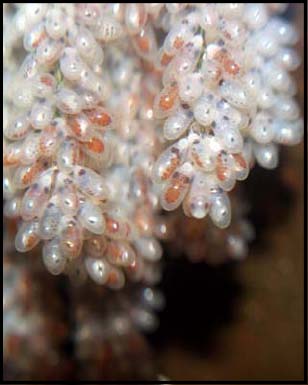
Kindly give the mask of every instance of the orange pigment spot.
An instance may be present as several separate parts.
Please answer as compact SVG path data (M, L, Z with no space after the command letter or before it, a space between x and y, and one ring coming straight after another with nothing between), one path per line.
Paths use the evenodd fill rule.
M85 144L89 150L90 150L96 153L102 153L104 150L104 143L99 139L95 137L93 137L87 142Z
M178 90L175 86L171 88L170 87L169 92L164 92L160 97L159 102L159 106L162 110L166 111L171 109L174 105L178 95Z

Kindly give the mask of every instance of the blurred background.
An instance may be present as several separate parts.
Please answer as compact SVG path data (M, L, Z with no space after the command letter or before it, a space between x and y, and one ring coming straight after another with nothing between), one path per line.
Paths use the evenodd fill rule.
M256 241L251 245L248 258L238 263L229 263L216 267L208 266L204 263L192 264L184 260L180 263L168 262L162 286L166 299L166 310L162 313L160 328L151 339L158 351L159 366L164 374L174 380L192 379L197 380L302 380L304 376L304 206L304 144L294 147L285 147L281 149L280 168L272 172L255 168L242 186L251 205L249 218L256 228ZM304 25L304 3L295 3L290 7L286 17L295 20L301 34L298 49L304 59ZM302 113L306 107L304 102L304 62L296 74Z

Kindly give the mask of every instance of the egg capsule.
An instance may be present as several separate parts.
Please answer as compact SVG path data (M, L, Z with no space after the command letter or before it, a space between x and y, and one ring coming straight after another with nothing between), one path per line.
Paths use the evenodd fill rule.
M193 115L191 111L190 110L178 109L173 115L166 119L163 130L164 130L164 137L168 140L174 140L179 138L187 129L189 125L192 121L193 119Z
M233 153L237 153L242 151L243 147L243 138L240 132L237 128L232 127L228 120L226 121L222 120L217 122L215 128L213 129L215 133L221 142L221 144L225 151Z
M61 54L63 48L63 44L59 41L53 40L49 38L45 38L38 47L36 53L36 57L39 64L49 66L53 65L59 58Z
M63 141L59 147L57 155L57 163L60 170L65 171L69 170L70 169L78 163L80 159L80 151L79 144L75 139L67 137L64 141Z
M56 238L52 240L44 242L43 248L42 251L43 260L44 264L49 272L54 275L58 275L64 272L67 262L67 260L61 252L60 243L59 239Z
M26 51L31 52L35 50L42 42L47 36L45 28L44 23L40 23L35 25L32 28L24 34L23 45Z
M281 95L276 97L276 100L274 106L274 110L277 116L282 119L289 121L293 121L298 119L300 115L300 112L299 107L297 103L294 98L291 98L288 96Z
M31 165L17 168L13 180L16 187L22 189L27 187L34 183L39 174L48 168L49 164L49 162L45 160L41 159L40 159Z
M91 232L99 235L104 233L105 227L106 226L104 217L103 216L100 208L89 201L87 201L81 206L80 211L78 217L80 222L84 228L85 228Z
M56 80L54 76L48 73L40 73L34 78L33 83L34 92L35 96L42 98L45 98L49 96L55 92L56 86Z
M12 166L17 166L21 164L21 161L23 149L22 142L16 142L5 145L3 149L3 166L7 167Z
M91 279L98 284L101 285L105 284L107 282L109 271L110 273L110 266L106 261L102 259L97 259L88 257L85 259L85 263L86 269Z
M61 39L65 35L67 28L64 12L60 9L56 8L48 11L46 18L45 27L48 34L51 38L57 40Z
M185 213L192 217L200 219L200 218L204 218L207 214L209 210L209 203L210 205L208 190L207 181L208 183L206 174L198 172L195 176L192 183L191 188L185 200Z
M253 100L251 96L246 88L243 83L233 81L225 80L220 85L220 90L222 97L226 99L230 104L238 108L245 109L250 109L253 104Z
M133 38L132 40L134 47L136 51L140 56L141 57L148 61L152 60L156 57L157 51L157 44L155 35L153 30L151 26L147 24L147 26L142 28Z
M211 202L209 214L212 220L216 226L223 229L229 226L231 219L231 207L229 198L227 194L222 192L218 192L211 195Z
M153 167L152 178L155 183L161 183L167 181L179 166L182 162L184 158L187 151L188 142L184 139L172 145L165 150L160 156Z
M167 211L171 211L177 208L182 202L189 188L190 183L193 173L193 168L190 163L186 162L180 167L174 173L171 178L163 188L160 195L160 202L163 208Z
M135 246L137 251L144 259L148 261L153 262L160 260L162 256L162 248L159 242L153 237L142 237L137 239L134 243Z
M40 155L39 144L40 146L40 134L36 132L31 132L26 138L23 144L21 155L21 163L25 165L32 164L37 160Z
M212 151L208 140L200 138L200 139L195 140L192 144L190 150L190 155L193 162L196 167L208 172L214 170L216 166L216 153Z
M35 129L41 130L48 126L50 123L52 119L54 112L53 108L50 103L46 102L36 102L32 107L30 115L30 121L32 125Z
M237 180L243 180L247 178L249 174L249 162L247 158L248 158L244 151L244 149L242 153L234 154L232 154L233 160L233 168Z
M134 250L132 248L127 242L117 241L112 241L108 244L106 252L106 257L111 264L121 266L129 266L134 264L136 259L136 254Z
M63 215L63 214L59 208L53 203L49 203L45 209L40 219L38 232L41 239L48 240L53 238L58 234L60 222Z
M27 136L31 129L30 123L29 119L28 114L23 114L19 116L18 116L11 125L8 125L6 129L4 127L3 132L6 137L11 140L19 140L23 139Z
M86 114L91 124L95 125L96 128L101 128L108 127L113 123L114 119L113 115L109 112L106 108L98 106L97 108L87 111Z
M101 258L104 256L107 249L107 240L105 236L93 235L89 238L89 239L85 241L85 252L86 252L88 256L95 258Z
M20 196L15 196L8 200L6 200L4 205L3 212L4 216L8 217L9 218L17 218L20 216L20 212L22 199Z
M106 184L104 180L100 175L88 168L78 166L74 166L72 174L73 179L79 189L83 192L96 199L104 201L108 199L109 195L109 191Z
M48 200L49 196L48 189L44 189L39 184L35 183L28 189L24 195L21 206L20 212L23 220L31 220L36 217L40 217Z
M230 191L234 187L236 179L233 166L233 158L228 154L223 151L217 156L216 174L218 179L218 183L221 188L226 191Z
M83 106L82 101L82 100L78 94L72 90L71 89L62 87L57 93L56 96L56 105L59 110L64 113L69 114L77 114L81 112Z
M82 71L85 69L85 66L78 54L77 50L74 48L68 47L64 49L64 50L60 60L60 67L64 77L70 81L76 81L80 80Z
M94 36L100 41L106 42L110 42L118 39L123 36L124 31L122 25L114 18L106 15L102 16L96 24L96 25L94 29Z
M215 119L216 114L216 110L212 100L211 99L208 95L206 96L200 97L196 102L193 107L193 110L194 116L198 123L205 127L210 125Z
M191 73L184 76L182 77L179 82L179 95L182 101L183 101L190 104L197 100L201 95L203 90L203 78L200 73Z
M31 250L39 243L40 239L38 235L38 222L34 220L33 221L25 222L20 226L16 235L15 240L15 247L17 251L22 252L26 252Z
M279 158L278 149L277 145L273 143L262 145L255 143L254 146L254 154L259 165L267 169L273 169L277 167Z
M178 107L179 103L178 90L178 85L174 84L164 88L155 98L154 103L154 115L158 118L165 118L171 115L172 112Z
M277 120L274 124L274 139L276 143L287 145L294 145L300 143L304 134L304 124L302 119L298 119L298 120L290 122L289 121Z
M272 120L270 115L265 112L261 112L257 114L255 118L252 122L249 128L250 135L251 135L254 140L261 144L264 144L269 143L273 140L274 136L274 129Z
M80 224L77 220L70 216L65 216L61 218L60 227L60 232L59 234L61 251L62 251L64 255L70 258L77 258L80 254L82 246L83 241L82 234L82 228Z

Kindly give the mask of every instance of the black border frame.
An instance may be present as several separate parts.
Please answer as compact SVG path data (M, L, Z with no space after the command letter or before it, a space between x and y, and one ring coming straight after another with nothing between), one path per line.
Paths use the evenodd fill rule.
M304 77L304 130L304 210L304 326L304 376L303 380L222 380L204 381L200 380L196 381L191 380L171 381L173 380L163 381L156 380L146 381L147 380L139 381L135 380L129 381L119 381L115 380L107 381L66 380L50 381L33 381L29 380L19 381L12 381L4 380L2 372L1 384L6 384L68 384L118 384L116 385L125 384L141 385L150 384L203 384L261 384L267 385L270 384L286 384L290 385L297 384L307 384L308 380L307 375L307 199L307 164L308 160L307 151L307 131L308 127L307 114L307 53L307 4L305 1L297 4L304 4L304 51L303 63ZM3 334L2 336L2 347L3 345ZM3 360L3 350L2 352L2 362Z

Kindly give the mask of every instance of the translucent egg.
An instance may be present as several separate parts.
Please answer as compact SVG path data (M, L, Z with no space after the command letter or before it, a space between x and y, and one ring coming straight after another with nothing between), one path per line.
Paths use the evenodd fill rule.
M36 102L32 107L30 115L30 121L33 127L36 129L42 130L43 129L49 125L53 117L54 111L50 103L46 102Z
M271 117L267 113L263 112L261 112L257 114L255 118L252 122L249 131L251 136L259 143L264 144L269 143L273 140L274 134L274 130Z
M216 133L221 142L223 148L227 151L233 153L237 153L241 151L242 151L243 145L243 138L239 130L229 125L228 121L225 122L228 124L223 124L223 120L222 123L218 122L215 128L214 129L215 135Z
M46 3L26 3L24 7L25 16L27 21L28 26L29 25L33 25L38 23L42 20L46 13L48 9L48 4Z
M266 5L262 3L248 3L245 5L243 17L245 22L248 26L248 28L254 30L262 28L265 25L268 20L268 13L266 7Z
M257 95L257 103L259 107L264 109L268 109L272 107L274 103L274 95L270 87L266 86L265 87L260 89L259 93Z
M40 239L38 235L38 222L34 220L35 221L26 222L22 223L22 224L19 228L17 234L15 238L15 247L17 251L22 252L26 252L31 250L32 249L39 243Z
M127 242L119 241L111 241L108 245L106 252L106 257L111 264L121 266L128 266L133 265L136 261L136 254L132 247Z
M37 160L40 155L39 146L40 135L37 133L31 132L26 138L23 144L22 149L20 160L21 160L22 164L26 165L31 164Z
M199 139L201 140L196 140L191 146L190 151L191 157L196 167L201 169L207 172L212 171L215 169L216 163L216 152L211 151L210 145L207 139Z
M34 101L34 95L33 84L28 80L26 81L22 82L19 83L18 88L14 90L14 103L17 107L25 109L29 109L32 105Z
M50 9L47 14L45 26L48 34L51 38L57 40L61 39L65 35L67 26L66 27L66 22L64 14L60 9L56 8L54 9Z
M81 250L83 241L82 232L82 228L79 222L73 217L68 215L62 217L60 223L60 231L59 235L60 241L60 247L63 254L69 258L76 259L80 254Z
M62 273L64 270L66 266L67 261L62 252L61 253L59 238L58 240L57 238L50 241L45 241L43 247L42 251L43 261L46 267L50 273L54 275L58 275Z
M110 42L118 39L123 36L124 31L122 25L115 19L111 17L107 16L103 16L98 22L95 27L94 32L96 39L106 42Z
M296 70L299 66L301 61L299 56L297 52L293 49L287 48L281 48L275 58L276 62L283 68L288 71L292 71Z
M142 237L137 239L134 243L135 246L138 252L142 257L151 262L158 261L162 256L162 248L160 244L155 238L151 237Z
M110 271L110 265L105 261L101 259L89 258L89 257L85 259L85 263L86 269L88 273L92 280L98 284L102 285L106 283L108 278L108 275Z
M82 61L77 52L76 48L75 48L68 47L63 50L63 53L60 59L60 67L63 74L65 78L71 81L76 81L80 80L82 71L85 69L85 65Z
M78 94L72 90L71 89L62 87L57 93L56 96L56 104L58 109L62 112L68 114L78 114L82 109L83 105L82 100Z
M224 228L228 227L231 221L231 207L229 198L227 194L223 193L215 193L217 194L212 194L211 199L211 203L209 215L216 226L223 229Z
M3 132L6 137L11 140L20 140L26 137L28 133L29 133L31 128L30 125L28 114L24 114L17 117L12 124L3 129Z
M26 51L31 52L35 50L41 43L47 37L44 25L44 23L39 23L33 27L24 35L23 44Z
M276 144L271 143L264 145L254 144L254 154L259 165L264 168L269 169L273 169L277 167L278 163L278 148Z
M166 184L163 188L160 195L160 202L162 207L167 211L171 211L179 207L186 195L190 186L190 182L194 172L193 166L188 162L186 162L175 171L170 180Z
M39 67L37 59L31 54L30 54L26 56L19 69L18 73L24 80L32 78L38 73L38 67Z
M103 216L100 208L89 201L86 201L81 207L80 212L78 217L80 222L83 226L85 228L91 232L99 235L104 233L105 227L106 226L104 217Z
M152 175L153 181L157 183L161 183L169 179L174 172L181 163L186 153L188 142L184 139L169 147L161 154L154 165Z
M219 88L222 96L224 98L231 104L238 108L247 109L248 109L252 106L253 102L253 100L249 94L247 89L246 88L242 83L231 81L223 81Z
M57 157L57 162L59 169L64 171L67 170L77 164L79 160L79 152L80 152L78 143L75 139L71 138L65 138L67 139L63 141L58 150Z
M61 55L63 47L62 43L60 41L52 40L48 38L44 39L37 49L36 54L37 61L42 65L50 66L54 64L59 58Z
M191 73L181 78L179 84L179 95L182 101L186 102L187 103L192 103L200 97L202 93L203 89L203 79L200 73Z
M206 174L202 173L196 173L195 177L194 177L190 191L186 199L186 207L189 213L192 217L200 219L205 217L209 210L209 197L208 192L207 179Z
M59 208L54 204L50 203L45 209L39 223L39 235L41 239L48 240L53 238L58 234L59 230L59 225L63 214Z
M78 188L83 192L96 199L104 201L108 199L109 195L109 191L103 177L98 174L90 169L85 167L75 166L73 168L73 174L72 176Z
M300 143L304 134L304 123L302 119L299 119L293 122L278 120L274 122L274 138L275 142L280 144L287 145L295 145Z
M198 123L205 127L210 125L215 119L216 115L216 110L212 102L208 96L202 96L202 97L198 99L196 103L194 104L193 109L194 116Z
M20 196L15 196L5 202L3 209L3 212L4 216L11 218L17 218L20 216L21 200L22 200Z
M23 220L31 220L36 217L40 217L49 198L48 189L46 190L42 188L38 184L34 184L28 189L24 195L21 206L20 212Z
M291 121L296 120L299 118L300 112L299 107L295 99L287 96L286 96L281 95L276 97L274 108L275 112L277 116L278 117L282 119Z
M54 93L56 86L56 80L54 76L48 73L39 73L35 78L33 82L34 92L35 96L42 98L44 98L48 97Z
M190 110L178 109L173 115L166 119L163 130L164 130L164 137L168 140L174 140L179 138L187 129L190 123L192 122L193 116L192 112Z

